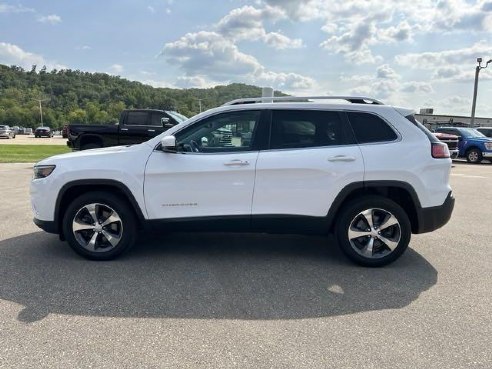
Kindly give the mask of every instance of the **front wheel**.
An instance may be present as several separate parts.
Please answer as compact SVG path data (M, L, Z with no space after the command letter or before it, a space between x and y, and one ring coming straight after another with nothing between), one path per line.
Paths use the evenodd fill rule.
M63 219L63 230L65 238L74 251L88 259L97 260L108 260L113 259L129 249L135 242L137 229L135 215L125 199L107 192L90 192L78 197L68 206Z
M469 150L466 155L466 158L469 163L477 164L481 162L483 158L482 154L480 150L474 148L474 149Z
M346 256L353 261L363 266L378 267L386 265L394 261L402 255L407 248L411 237L411 224L405 211L397 204L391 200L378 196L370 196L356 199L347 204L342 210L336 226L336 234L339 246Z

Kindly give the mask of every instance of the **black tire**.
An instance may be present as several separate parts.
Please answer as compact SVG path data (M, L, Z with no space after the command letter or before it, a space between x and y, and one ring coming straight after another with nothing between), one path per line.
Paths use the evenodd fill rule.
M393 201L387 198L379 196L367 196L352 200L344 206L339 214L335 232L339 246L344 254L351 260L360 265L371 267L379 267L384 266L398 259L404 252L407 248L411 237L411 225L408 217L405 211L397 204ZM359 214L366 210L370 212L374 227L372 231L373 236L365 235L355 238L349 239L349 230L360 232L366 232L369 228L365 229L357 228L361 225L368 227L367 221ZM378 225L384 225L385 221L390 220L389 215L393 215L399 224L380 229ZM372 239L373 251L370 257L363 255L364 251L369 252L366 247ZM388 244L394 245L393 250L377 237L386 237L385 241L395 241Z
M84 194L72 201L65 212L62 225L65 238L74 251L85 258L93 260L110 260L119 256L131 248L135 242L137 231L137 221L133 211L125 199L108 192L89 192ZM96 211L100 216L95 217L103 222L106 219L104 215L110 213L105 211L109 209L114 211L121 221L117 224L113 223L118 230L113 233L113 229L107 229L110 225L103 227L101 231L97 232L90 230L77 231L77 239L74 233L73 227L73 223L76 217L79 221L81 214L90 220L92 219L89 213L84 207L92 204L97 204ZM92 237L95 233L99 233L95 238L99 243L99 247L95 247L93 251L85 247L80 241L86 241ZM108 230L111 235L116 235L119 240L114 247L106 237ZM90 222L84 222L85 225Z
M98 144L94 143L89 143L87 144L83 144L85 145L81 146L81 150L86 150L90 149L101 148L102 146Z
M468 151L467 150L466 156L467 162L474 164L478 164L482 162L483 158L481 151L475 148L473 148Z

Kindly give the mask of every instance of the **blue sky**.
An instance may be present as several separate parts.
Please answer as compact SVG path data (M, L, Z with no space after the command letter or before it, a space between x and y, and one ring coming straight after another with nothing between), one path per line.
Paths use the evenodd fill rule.
M110 73L156 86L171 87L203 87L238 82L273 87L292 94L355 94L376 97L386 102L415 108L434 107L436 113L470 115L476 57L492 60L492 0L469 1L465 0L392 0L347 0L342 2L325 0L194 0L115 0L95 1L91 0L9 1L0 0L0 64L16 64L28 69L32 64L45 65L49 68L67 68ZM476 116L492 116L492 65L481 71Z

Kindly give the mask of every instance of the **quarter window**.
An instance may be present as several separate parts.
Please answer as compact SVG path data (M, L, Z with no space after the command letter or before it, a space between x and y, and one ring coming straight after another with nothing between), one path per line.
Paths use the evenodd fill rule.
M374 114L359 112L348 112L347 114L357 141L360 144L366 143L381 142L393 141L397 139L396 133L390 128L386 122Z
M292 148L300 148L324 146L341 145L353 143L349 133L344 125L338 112L328 111L302 110L274 110L272 113L272 123L270 147L273 149Z

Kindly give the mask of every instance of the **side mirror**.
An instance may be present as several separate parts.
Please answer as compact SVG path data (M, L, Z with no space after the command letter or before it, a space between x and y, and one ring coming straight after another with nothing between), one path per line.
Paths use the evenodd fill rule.
M161 150L165 152L175 152L177 151L176 144L176 138L173 136L164 136L161 140Z
M167 129L171 128L175 125L171 122L170 118L166 117L162 117L161 119L161 123L164 128Z

